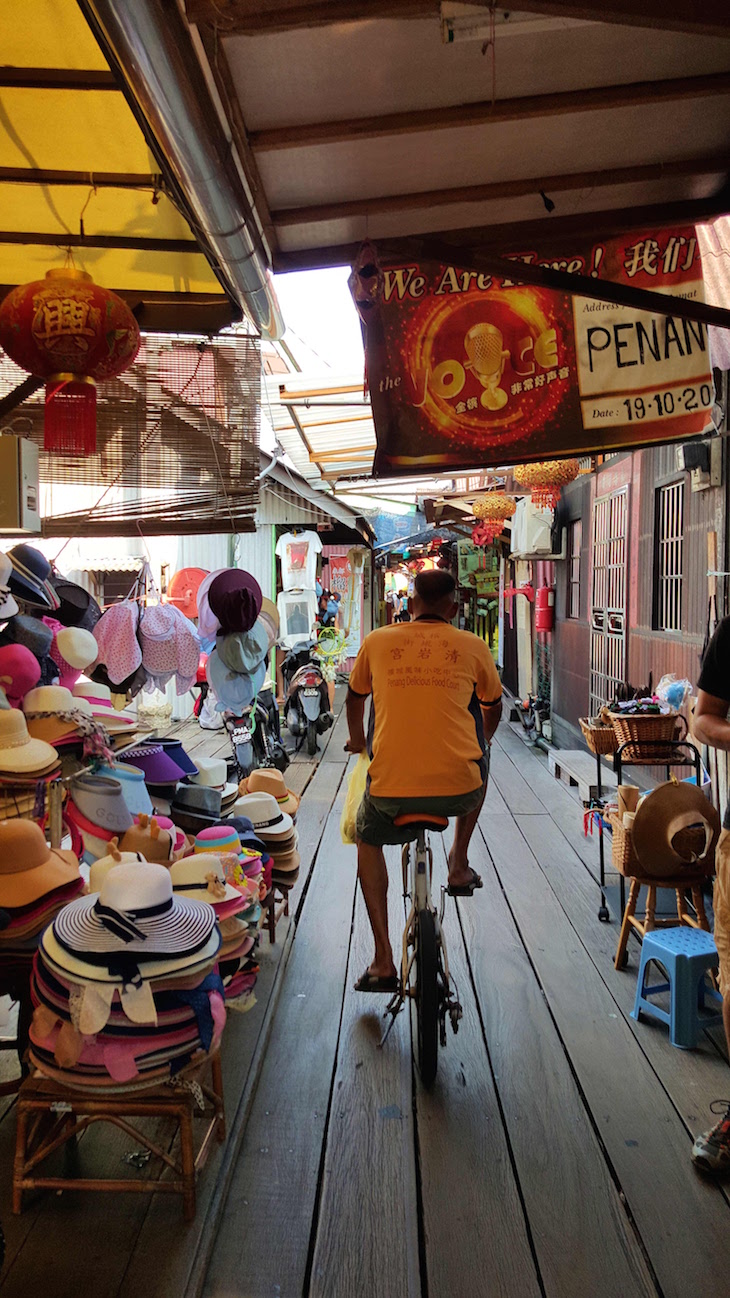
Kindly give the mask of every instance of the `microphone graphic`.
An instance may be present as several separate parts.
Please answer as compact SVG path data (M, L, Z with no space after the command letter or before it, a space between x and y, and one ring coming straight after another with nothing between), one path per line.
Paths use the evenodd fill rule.
M510 352L503 348L503 335L497 327L484 321L471 327L464 337L464 345L468 358L465 368L473 372L484 388L481 398L481 405L490 410L501 410L508 401L507 393L499 386Z

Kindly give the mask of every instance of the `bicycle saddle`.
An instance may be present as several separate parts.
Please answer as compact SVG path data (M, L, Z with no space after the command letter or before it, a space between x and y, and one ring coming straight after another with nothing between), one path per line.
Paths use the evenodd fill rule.
M443 831L448 827L448 818L441 816L424 812L419 812L415 813L408 813L402 814L396 817L393 822L396 827L415 826Z

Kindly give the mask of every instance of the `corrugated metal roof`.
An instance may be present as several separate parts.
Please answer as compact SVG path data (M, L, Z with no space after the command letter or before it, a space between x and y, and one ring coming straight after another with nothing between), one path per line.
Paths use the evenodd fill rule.
M363 375L352 374L335 376L330 372L322 375L293 375L267 377L264 381L265 390L264 405L277 439L300 474L312 483L371 474L376 443L370 403L363 396Z

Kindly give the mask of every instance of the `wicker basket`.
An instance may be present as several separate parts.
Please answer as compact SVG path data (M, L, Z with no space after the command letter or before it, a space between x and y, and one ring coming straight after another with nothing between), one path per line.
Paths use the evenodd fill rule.
M633 844L631 831L624 828L622 818L617 811L608 811L606 817L611 827L612 833L612 862L615 870L626 877L633 877L640 872L639 863Z
M618 740L612 724L604 724L601 720L590 718L579 718L580 726L588 748L595 754L609 754L615 752L618 746Z
M609 712L618 747L624 744L629 745L622 754L622 761L651 764L659 764L673 755L670 748L663 749L658 746L661 742L673 741L684 737L687 729L685 719L676 713L656 714L624 714Z

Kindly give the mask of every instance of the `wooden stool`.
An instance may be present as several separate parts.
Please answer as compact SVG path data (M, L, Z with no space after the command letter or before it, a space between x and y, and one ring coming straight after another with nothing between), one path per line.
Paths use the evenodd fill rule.
M275 944L276 924L281 918L289 916L289 888L274 882L266 900L266 917L265 926L268 932L270 944Z
M682 925L709 931L709 925L705 910L702 887L707 877L705 873L684 878L663 880L652 877L632 875L628 900L625 908L615 960L615 968L619 970L625 967L628 957L627 950L630 933L632 928L642 936L654 930ZM675 891L677 905L677 919L655 918L657 888L666 888ZM645 915L643 923L635 914L642 885L648 889ZM687 910L685 893L691 889L693 905L697 916L696 920Z
M17 1128L13 1178L12 1213L21 1213L23 1191L38 1188L148 1193L176 1193L182 1195L184 1220L193 1221L196 1209L195 1176L206 1160L214 1135L220 1143L225 1139L225 1119L220 1055L216 1053L178 1073L179 1085L164 1083L145 1091L106 1095L75 1090L36 1071L21 1084L17 1104ZM45 1159L96 1122L108 1122L139 1143L163 1164L158 1176L147 1179L100 1179L36 1175L35 1170ZM179 1157L175 1158L131 1122L130 1118L153 1118L168 1117L175 1123L180 1135ZM207 1123L197 1155L194 1151L193 1120L197 1116ZM205 1110L201 1112L189 1084L197 1084L205 1102ZM210 1085L203 1080L210 1069ZM168 1168L173 1177L163 1178Z

